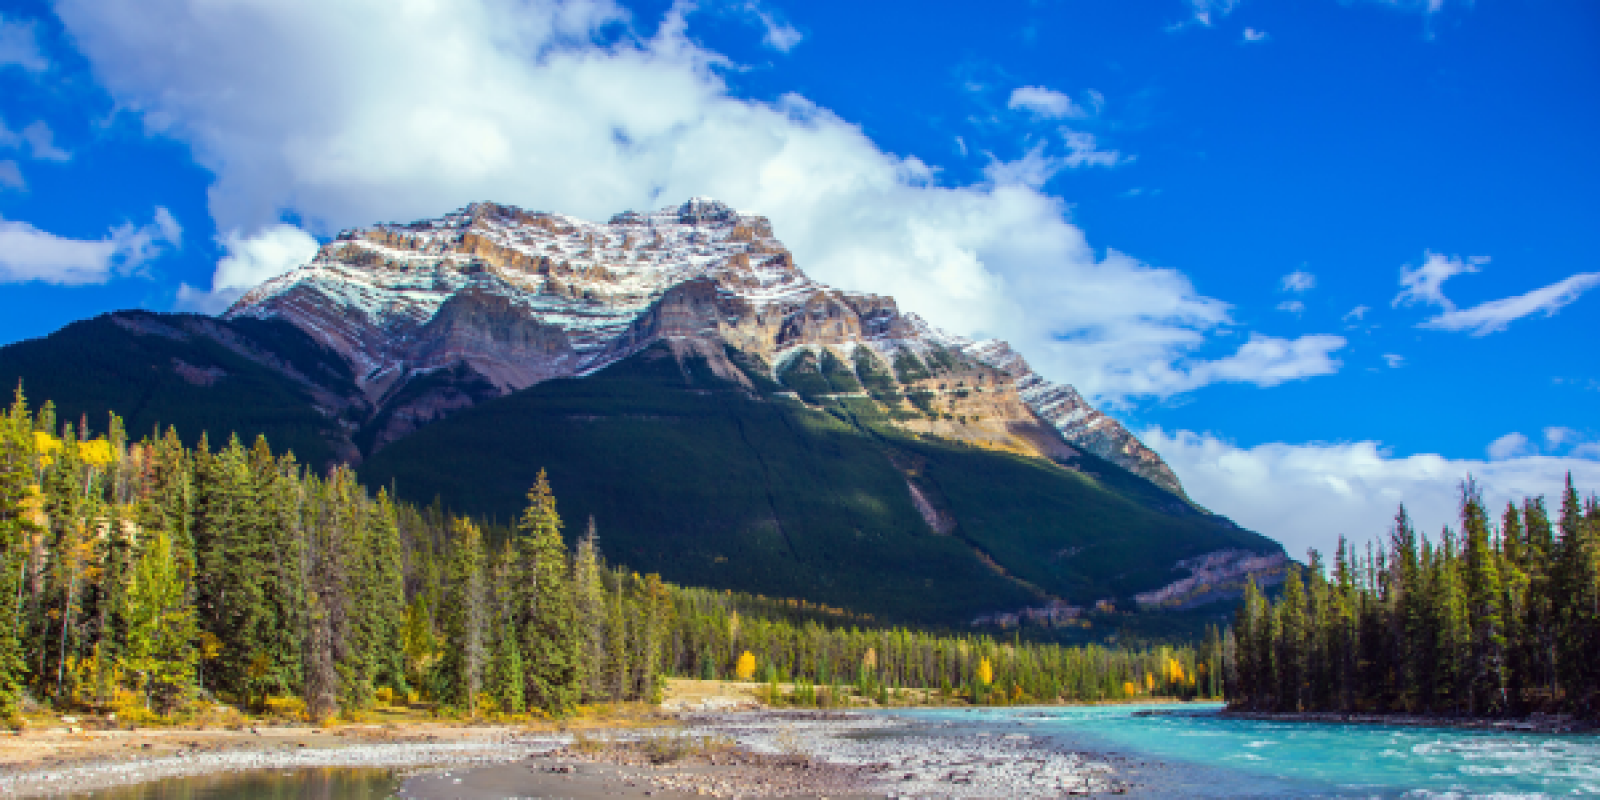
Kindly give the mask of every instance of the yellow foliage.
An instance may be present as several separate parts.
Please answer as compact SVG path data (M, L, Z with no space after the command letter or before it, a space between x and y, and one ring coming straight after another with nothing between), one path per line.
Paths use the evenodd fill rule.
M877 656L875 648L868 648L864 654L862 660L862 667L870 671L877 669Z
M81 443L79 447L80 458L87 464L94 467L105 467L113 462L113 452L110 442L103 438L97 438L90 441Z
M983 686L987 686L991 684L994 676L992 665L987 657L980 659L976 672L976 677Z
M213 660L220 656L223 650L223 642L215 635L208 631L202 631L200 635L201 642L200 653L203 659L208 660Z
M1154 689L1154 676L1150 673L1145 673L1144 678L1144 686L1146 691L1150 691Z
M747 650L739 657L735 667L735 671L736 677L740 680L749 680L754 676L756 669L756 658L751 652Z
M38 456L38 460L41 466L47 466L54 462L53 454L61 449L62 444L60 440L46 432L38 431L33 433L34 448Z
M381 704L387 706L392 705L395 699L395 693L393 689L389 687L381 687L376 690L375 695L376 700Z
M1181 663L1174 659L1168 659L1168 681L1172 683L1182 683L1185 679L1185 673Z
M307 719L305 702L300 697L271 697L266 699L263 705L266 713L270 716L299 721L303 721Z
M1124 694L1130 696L1134 695L1138 693L1138 687L1133 681L1125 681L1123 685Z

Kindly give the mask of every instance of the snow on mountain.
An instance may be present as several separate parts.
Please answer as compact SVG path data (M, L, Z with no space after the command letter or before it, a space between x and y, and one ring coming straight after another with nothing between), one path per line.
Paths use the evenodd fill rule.
M322 248L312 262L250 290L224 316L284 319L348 358L368 401L380 407L419 377L464 364L501 394L553 378L591 374L659 339L720 341L776 365L798 348L835 348L849 365L854 347L865 345L891 365L902 351L928 359L944 352L1004 374L1003 380L974 373L971 380L991 393L985 414L1016 414L998 396L1014 390L1031 413L1058 431L1067 443L1111 461L1181 496L1183 488L1168 466L1119 423L1091 406L1070 386L1046 381L1003 341L975 342L946 333L913 314L900 312L893 298L838 290L806 277L764 217L742 214L711 198L695 198L651 213L623 212L605 223L481 202L438 219L346 231ZM380 435L380 444L474 400L459 391L418 399L394 414L398 427ZM923 428L942 434L952 427L935 416ZM945 385L930 380L918 389L945 391Z

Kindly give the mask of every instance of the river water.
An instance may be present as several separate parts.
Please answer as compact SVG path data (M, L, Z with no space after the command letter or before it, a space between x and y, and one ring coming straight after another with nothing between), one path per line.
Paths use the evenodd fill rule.
M1120 756L1117 770L1136 784L1135 794L1151 797L1300 797L1534 798L1600 794L1600 738L1592 734L1553 735L1457 729L1242 720L1219 715L1215 703L1147 706L1048 707L965 710L924 710L903 712L906 717L951 723L967 735L997 735L1002 731L1052 736L1075 748Z
M1146 706L1024 707L993 709L930 709L888 712L893 716L936 724L932 729L914 724L891 736L999 736L1018 733L1051 738L1072 749L1098 754L1112 763L1119 778L1132 784L1132 796L1148 798L1283 798L1287 797L1536 798L1600 795L1600 736L1589 734L1556 735L1450 729L1242 720L1219 715L1214 703ZM369 800L391 796L398 782L384 770L311 769L265 771L154 782L91 795L108 800L183 800L297 798Z
M401 782L389 770L346 768L309 768L289 770L261 770L159 780L99 791L83 795L98 800L380 800L394 796Z

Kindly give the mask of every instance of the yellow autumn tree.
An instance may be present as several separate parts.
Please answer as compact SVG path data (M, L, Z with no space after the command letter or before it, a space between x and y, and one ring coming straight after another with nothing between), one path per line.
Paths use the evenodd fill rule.
M994 674L992 665L990 661L986 656L980 659L976 672L976 676L979 682L984 686L989 686L993 681Z
M746 649L738 659L735 668L735 674L738 679L742 681L750 680L754 676L756 669L756 657Z

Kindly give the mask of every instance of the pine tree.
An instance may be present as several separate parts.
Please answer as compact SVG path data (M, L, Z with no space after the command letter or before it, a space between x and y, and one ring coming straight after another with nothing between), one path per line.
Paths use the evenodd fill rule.
M26 661L18 635L21 622L22 571L26 563L28 545L38 526L32 518L29 505L33 495L32 486L34 453L31 422L20 385L9 412L0 419L0 723L10 722L18 716L25 683Z
M567 550L561 536L561 524L546 474L542 469L528 496L529 502L519 525L519 578L522 589L516 602L518 627L527 680L526 696L530 703L555 716L566 716L577 703L581 687L578 661L581 656L575 607L568 577Z
M613 573L613 588L607 600L606 615L606 643L604 680L606 695L616 702L630 698L629 687L633 680L630 672L628 651L629 631L629 604L625 594L625 581L620 573Z
M584 536L579 540L573 567L573 591L576 607L580 652L578 665L581 670L585 696L592 700L604 696L605 627L606 619L605 597L600 574L600 561L595 522L591 516Z
M442 611L444 646L438 666L437 699L445 705L475 714L486 658L484 636L486 624L482 537L477 526L465 519L457 519L453 525L452 554L446 598Z
M1301 709L1307 672L1307 641L1308 627L1304 586L1298 567L1291 567L1281 602L1277 605L1276 644L1275 658L1277 673L1276 702L1279 711L1297 711Z
M1521 514L1516 505L1508 502L1501 519L1501 558L1500 563L1503 597L1503 618L1506 629L1507 646L1506 655L1506 674L1508 709L1516 714L1524 710L1523 693L1536 681L1532 668L1533 654L1530 650L1531 631L1528 626L1528 608L1530 581L1527 569L1527 542Z
M1463 585L1456 536L1447 527L1442 534L1441 557L1437 562L1435 583L1438 600L1439 617L1435 637L1438 695L1442 708L1454 711L1462 710L1471 687L1470 651L1471 643L1471 628L1468 599Z
M1506 645L1502 589L1497 558L1490 541L1487 514L1476 486L1470 479L1461 485L1461 515L1465 553L1465 590L1471 639L1468 672L1471 687L1466 696L1469 714L1502 712L1506 705L1504 668Z
M1557 684L1570 700L1581 702L1594 690L1595 669L1593 665L1596 653L1589 646L1597 643L1591 632L1600 614L1600 588L1593 579L1593 555L1577 492L1568 472L1559 515L1559 538L1556 542L1552 586L1554 593Z
M197 656L195 644L198 635L194 615L180 571L180 559L176 557L167 531L157 529L138 562L127 597L128 630L125 662L127 669L137 676L137 685L146 698L148 706L160 713L166 713L179 705L189 694L193 686Z
M366 630L367 660L373 667L372 683L376 686L386 687L402 695L408 690L403 647L406 616L403 549L399 534L396 509L386 490L380 489L375 506L369 510L365 538L363 586L360 595L363 599L362 627Z

